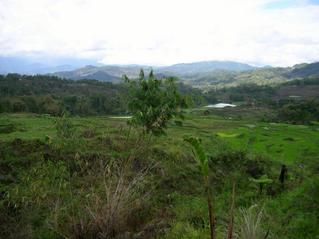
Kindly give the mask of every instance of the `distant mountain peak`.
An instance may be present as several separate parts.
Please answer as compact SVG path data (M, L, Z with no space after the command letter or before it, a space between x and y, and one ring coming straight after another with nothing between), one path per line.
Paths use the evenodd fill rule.
M14 73L27 74L44 74L49 73L63 78L76 80L87 79L93 79L103 81L116 82L120 82L124 74L131 78L137 78L141 68L147 74L152 68L156 76L161 78L169 76L177 77L194 85L227 85L233 85L245 83L259 83L266 84L282 82L297 78L314 77L319 77L319 62L298 64L291 67L271 67L267 66L261 67L256 67L249 64L232 61L221 61L217 60L179 63L168 66L151 66L131 64L129 65L109 65L93 64L95 62L78 59L66 59L62 61L57 65L46 65L48 61L44 61L44 63L32 62L28 62L22 58L8 57L0 57L0 74ZM56 60L51 62L57 63L59 61Z
M89 79L96 79L101 80L105 76L105 81L112 81L117 80L121 78L123 74L125 74L132 78L134 78L138 76L140 69L144 69L147 73L150 69L154 69L156 75L163 77L164 76L175 76L184 79L191 79L198 76L203 76L203 74L210 74L215 71L217 75L222 73L220 72L229 71L238 72L255 69L255 67L247 64L229 61L199 61L201 62L183 63L176 64L169 66L165 66L157 67L138 65L130 64L132 65L114 65L92 66L89 65L72 71L66 72L58 72L54 73L55 75L66 78L77 79L82 79L85 77ZM116 78L112 78L112 76Z

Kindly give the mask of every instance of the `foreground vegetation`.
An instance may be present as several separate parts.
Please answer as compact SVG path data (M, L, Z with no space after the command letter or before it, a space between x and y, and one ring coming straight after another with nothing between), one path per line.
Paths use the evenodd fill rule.
M210 184L215 196L213 204L217 223L217 238L226 238L233 178L236 182L235 215L235 235L239 235L244 229L242 218L246 216L262 215L261 230L265 232L269 231L269 238L315 238L318 234L319 193L317 160L318 156L319 127L259 122L246 116L240 120L211 115L206 116L197 111L187 114L183 126L173 122L168 125L167 135L154 138L141 137L138 130L130 128L124 120L105 117L85 117L59 118L42 115L18 114L1 115L0 129L1 183L1 230L6 238L157 238L207 238L209 231L206 197L202 187L202 180L187 143L183 139L190 136L202 138L202 142L209 158ZM266 186L260 194L258 184L251 179L259 179L263 174L274 181ZM288 178L284 186L278 180L282 163L288 166ZM61 135L61 127L57 127L56 121L70 129L69 134Z

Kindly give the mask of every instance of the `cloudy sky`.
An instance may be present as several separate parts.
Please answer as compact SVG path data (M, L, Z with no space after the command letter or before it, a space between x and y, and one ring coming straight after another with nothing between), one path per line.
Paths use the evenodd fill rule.
M319 0L303 0L299 1L285 0L0 0L0 56L18 56L38 58L63 57L86 58L93 59L106 64L134 64L165 65L182 62L188 62L206 60L231 60L260 65L285 66L303 62L319 61Z

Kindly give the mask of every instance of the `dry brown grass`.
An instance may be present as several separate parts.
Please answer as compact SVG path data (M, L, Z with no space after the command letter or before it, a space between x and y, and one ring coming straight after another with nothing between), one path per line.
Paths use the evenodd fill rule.
M258 208L258 205L254 205L247 209L244 208L240 209L240 214L239 221L236 238L243 239L264 239L268 238L269 232L270 231L265 231L262 226L263 221L265 217L265 214L263 208Z
M76 206L74 205L71 211L63 223L57 217L54 230L62 236L66 238L74 238L78 239L83 238L97 239L120 238L126 238L134 233L138 228L143 226L143 219L141 215L146 208L147 201L151 191L146 189L147 178L150 168L145 168L135 171L132 161L127 161L119 164L114 162L109 164L104 170L104 174L101 178L101 182L100 187L94 189L86 200ZM61 213L62 208L58 208L57 214Z

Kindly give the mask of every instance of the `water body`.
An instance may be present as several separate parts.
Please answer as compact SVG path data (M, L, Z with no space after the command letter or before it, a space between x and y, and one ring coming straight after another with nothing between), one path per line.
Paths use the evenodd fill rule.
M207 108L220 108L231 107L235 107L237 106L233 104L223 103L216 103L218 104L213 104L205 106Z
M117 119L129 119L133 117L131 116L112 116L108 118Z

